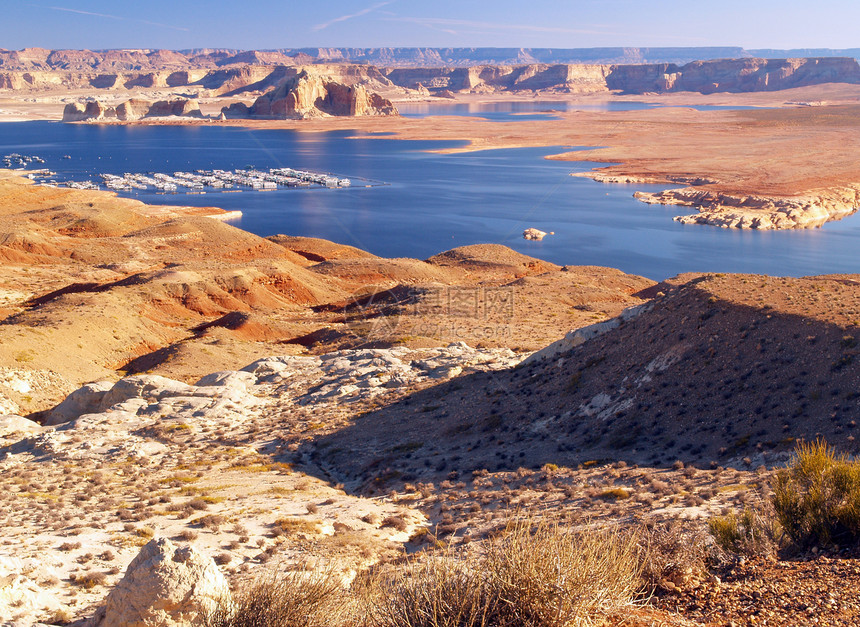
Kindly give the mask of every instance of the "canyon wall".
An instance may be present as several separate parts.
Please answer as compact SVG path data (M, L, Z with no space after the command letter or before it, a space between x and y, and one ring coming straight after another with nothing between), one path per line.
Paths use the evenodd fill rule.
M187 90L201 97L250 95L256 96L303 74L388 95L435 92L488 93L521 92L589 93L610 91L633 94L688 91L700 93L770 91L828 83L860 83L860 66L855 59L847 57L822 57L818 58L775 59L749 58L697 61L681 65L671 63L649 64L603 64L531 63L527 64L421 67L381 67L351 63L316 63L309 65L230 65L206 67L176 66L172 68L115 71L39 70L6 70L0 63L0 89L24 93L55 92L61 90ZM246 59L250 61L278 60L282 56L242 55L224 56L225 60ZM44 55L32 53L27 63L38 64ZM213 52L201 57L210 60L218 56ZM122 57L113 63L121 66ZM55 60L52 52L47 58Z
M719 91L737 92L770 91L831 82L860 83L860 66L855 59L832 57L807 59L734 59L714 61L698 61L681 66L672 64L628 65L603 65L537 64L514 66L484 66L464 68L393 68L385 71L387 78L396 85L416 90L419 85L431 90L448 90L456 92L507 91L554 91L576 93L615 91L634 94L685 91L708 93Z

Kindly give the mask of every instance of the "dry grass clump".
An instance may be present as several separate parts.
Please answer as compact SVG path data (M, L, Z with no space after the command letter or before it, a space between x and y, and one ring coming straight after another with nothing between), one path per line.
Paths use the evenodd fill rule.
M223 604L203 617L202 627L339 627L354 624L353 604L342 586L341 580L331 569L318 573L289 571L255 583L235 595L233 602Z
M491 595L489 587L481 574L447 551L426 561L413 561L405 567L397 569L372 583L363 600L369 624L378 627L489 627L497 613L498 600Z
M319 531L319 521L287 516L277 519L272 525L272 534L276 536L286 535L290 535L298 533L314 534Z
M635 543L611 530L569 530L551 522L518 521L511 524L500 534L489 541L481 558L466 562L456 559L450 552L435 556L424 562L412 562L407 568L397 570L380 580L368 608L369 622L376 627L560 627L594 624L607 612L631 602L640 584L638 555Z
M74 574L70 575L70 581L74 584L89 590L97 586L104 585L106 581L107 577L105 573L96 571L89 571L82 574Z
M655 589L672 590L678 586L682 586L689 580L701 575L706 571L709 552L706 533L699 526L685 525L677 521L664 524L646 525L636 533L640 548L640 559L642 566L641 577L649 592Z

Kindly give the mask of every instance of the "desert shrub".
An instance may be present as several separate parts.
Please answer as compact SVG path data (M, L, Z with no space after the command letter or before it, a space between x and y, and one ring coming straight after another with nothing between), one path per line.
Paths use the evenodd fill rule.
M639 566L635 544L615 531L599 530L572 531L543 520L535 525L525 522L515 523L488 545L483 567L488 573L492 596L498 600L499 624L543 627L591 623L604 612L631 601L639 585Z
M272 533L277 536L280 535L290 535L296 533L316 533L319 529L319 521L315 520L310 520L294 517L283 517L276 520L272 526Z
M482 556L468 561L455 559L450 551L421 562L412 562L406 568L394 572L380 582L368 610L369 622L376 627L555 627L593 624L606 612L631 601L640 585L638 556L635 543L616 532L605 530L573 531L545 521L534 523L527 521L509 524L503 532L489 541Z
M718 547L725 551L751 556L771 554L775 549L781 535L781 529L775 517L772 509L766 503L756 507L746 506L741 513L731 512L723 516L715 516L708 521L708 528Z
M623 500L629 498L631 495L631 493L623 488L616 487L614 488L609 488L602 491L599 495L600 498L607 500Z
M70 575L70 581L75 584L89 590L97 586L104 585L107 578L106 573L95 571L89 571L82 574L74 574Z
M384 528L390 527L396 530L401 532L405 531L408 527L406 520L401 516L396 515L392 515L383 519L381 526Z
M422 562L414 561L383 576L366 588L362 597L363 604L369 623L375 627L490 627L495 613L495 602L483 577L454 556L449 550Z
M677 521L667 523L644 526L635 533L640 552L641 578L649 592L658 588L665 589L670 588L670 583L680 587L691 577L702 574L705 570L708 557L708 548L705 534L698 525L685 525Z
M353 624L353 606L343 588L340 578L330 569L319 573L285 572L254 583L237 593L232 602L221 604L204 616L200 626L204 627L336 627Z
M860 462L843 455L839 455L823 441L819 440L813 443L801 443L797 445L792 463L777 473L772 484L773 493L772 500L777 519L787 535L797 546L822 546L832 543L842 546L856 544L860 538Z

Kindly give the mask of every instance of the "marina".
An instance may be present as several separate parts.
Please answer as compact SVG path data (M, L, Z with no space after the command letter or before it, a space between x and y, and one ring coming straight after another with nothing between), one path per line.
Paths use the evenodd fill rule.
M275 168L264 171L256 169L214 170L178 171L171 174L163 173L130 173L116 174L104 173L97 175L101 183L91 180L69 180L59 181L55 179L56 173L46 169L29 172L27 177L44 186L99 190L103 188L124 193L144 192L197 194L211 192L242 191L271 191L288 188L347 188L352 186L352 180L332 175L288 168ZM363 179L364 187L370 187L383 184Z
M286 188L345 188L353 185L349 178L341 178L333 175L289 168L275 168L264 171L256 169L214 170L178 171L171 174L159 173L137 174L126 173L122 175L106 174L99 175L105 188L116 191L131 192L136 191L156 191L164 193L204 193L210 191L270 191ZM90 189L99 187L91 181L66 183L71 187L78 185L88 185ZM365 186L371 186L373 182L367 181Z

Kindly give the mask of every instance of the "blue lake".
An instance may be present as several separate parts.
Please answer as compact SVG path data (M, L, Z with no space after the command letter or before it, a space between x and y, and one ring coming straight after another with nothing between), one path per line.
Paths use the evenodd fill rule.
M432 116L462 116L482 118L494 121L512 122L539 119L561 119L553 112L583 111L632 111L665 107L663 104L634 101L578 102L562 101L516 101L481 103L447 102L443 101L398 103L397 107L401 115L408 118L422 118ZM758 108L749 106L719 105L684 105L684 108L690 108L701 111L726 110L744 110Z
M232 224L262 236L280 233L325 238L365 249L379 255L424 258L452 247L478 243L501 243L527 254L562 264L610 266L659 280L686 271L745 272L793 276L860 271L856 254L860 241L860 215L813 230L776 232L736 231L703 226L687 226L671 221L683 208L646 205L631 197L635 190L656 190L656 186L606 185L568 176L570 172L590 169L594 164L551 161L542 157L573 147L499 150L443 155L427 151L453 145L449 142L406 141L383 138L351 138L348 131L313 133L288 130L253 130L230 127L134 127L27 122L0 124L0 155L15 152L45 157L45 166L75 180L94 178L98 173L173 172L178 170L293 167L385 182L385 186L190 195L125 194L150 203L213 206L244 211L244 217ZM541 242L525 242L520 234L529 226L556 233Z

